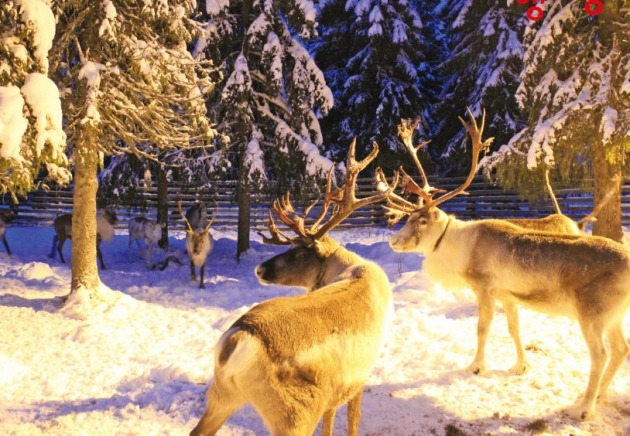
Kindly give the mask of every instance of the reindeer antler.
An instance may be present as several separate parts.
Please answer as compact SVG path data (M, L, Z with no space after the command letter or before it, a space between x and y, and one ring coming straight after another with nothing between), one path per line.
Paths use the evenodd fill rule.
M388 217L388 226L391 228L403 218L421 207L421 203L415 204L396 194L387 181L386 177L381 168L377 168L375 176L375 180L377 185L377 190L382 192L389 191L389 193L386 198L387 206L383 206ZM410 177L401 168L400 171L404 174L403 179L403 186L405 186L406 182L405 180Z
M373 149L367 157L360 161L356 161L356 138L350 145L347 158L346 171L347 176L344 186L332 191L332 178L333 168L329 171L326 190L320 214L310 227L306 228L306 217L317 202L310 204L305 210L303 216L298 215L291 203L289 193L280 199L276 199L273 204L273 209L278 218L298 236L290 238L280 232L277 227L270 212L269 230L271 234L271 239L261 234L264 242L279 245L295 244L304 241L313 241L321 238L338 225L355 210L365 206L385 199L395 188L398 182L398 174L396 174L394 181L386 190L365 198L357 199L355 194L356 180L359 174L376 156L379 150L377 144L373 142ZM321 224L328 212L332 204L333 206L329 219L325 223Z
M187 228L189 232L193 232L194 231L188 220L184 214L182 210L182 202L180 201L178 201L178 209L181 215L187 226Z
M408 119L402 119L400 124L398 126L398 134L411 155L414 162L419 171L423 184L422 188L418 185L409 177L408 183L412 183L418 189L428 192L432 189L429 184L428 179L417 154L420 149L430 143L430 140L424 141L417 146L413 146L412 141L413 133L419 124L421 119L412 120Z
M398 128L398 133L405 144L420 172L424 186L420 187L401 167L400 171L403 175L403 184L404 189L420 197L418 204L411 203L392 192L387 197L388 208L386 207L387 213L392 217L387 221L390 226L398 222L403 216L408 215L421 208L426 208L440 204L462 193L471 183L477 170L478 157L481 152L489 147L494 138L482 139L483 132L485 125L485 109L482 115L481 127L478 125L471 109L467 106L467 112L471 120L470 124L458 117L472 140L472 164L467 178L462 185L452 191L446 193L435 199L435 195L446 191L435 189L429 185L428 180L417 155L418 150L429 142L423 142L415 148L412 144L411 139L413 131L417 127L418 121L403 120Z
M486 115L485 108L482 112L482 117L481 126L479 127L473 114L469 106L467 108L467 112L471 121L470 124L460 117L458 117L460 121L470 136L472 143L472 162L470 171L464 183L452 191L448 192L436 199L431 199L429 206L436 206L464 192L467 187L471 184L477 171L479 154L483 151L488 149L494 138L492 137L485 140L482 140L483 131L485 127L485 119Z

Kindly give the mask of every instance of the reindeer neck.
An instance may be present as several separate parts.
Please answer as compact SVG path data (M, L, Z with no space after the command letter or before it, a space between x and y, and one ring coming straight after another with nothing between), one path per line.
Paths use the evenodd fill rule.
M363 263L363 259L356 254L339 245L338 245L330 255L328 255L321 268L316 285L312 290L315 290L335 282L338 281L341 274L349 268Z

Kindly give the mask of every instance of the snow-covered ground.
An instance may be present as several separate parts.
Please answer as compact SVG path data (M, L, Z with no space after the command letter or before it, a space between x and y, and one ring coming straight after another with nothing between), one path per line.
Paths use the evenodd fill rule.
M185 435L193 428L205 407L205 392L213 374L213 346L225 328L254 304L276 296L299 294L299 289L260 286L252 272L256 265L284 248L262 245L256 235L250 251L237 264L235 260L236 240L234 232L214 231L216 246L208 261L205 291L189 280L188 263L161 271L148 271L140 258L128 262L126 234L118 234L113 242L101 244L108 270L100 272L104 284L102 304L84 317L59 307L59 297L69 292L70 266L47 257L52 244L52 228L11 226L6 233L14 255L9 257L0 244L0 435ZM625 362L613 382L608 402L598 404L596 420L582 423L563 416L562 409L574 403L585 388L589 369L588 353L576 322L521 309L522 336L533 368L523 376L510 376L507 371L516 358L503 313L499 311L493 324L487 351L487 373L478 377L463 370L473 359L476 346L476 303L471 293L460 291L455 293L434 288L421 269L422 259L419 255L393 253L387 244L387 229L339 231L332 235L358 254L377 261L389 275L395 298L395 318L391 335L370 377L363 396L360 429L361 435L405 435L448 434L493 435L539 433L566 435L630 435L630 361ZM234 414L218 434L225 435L254 435L268 434L261 421L250 406ZM184 233L171 234L171 246L184 258ZM335 434L346 434L345 408L336 415ZM630 316L626 316L624 331L630 337ZM70 244L63 250L70 261Z

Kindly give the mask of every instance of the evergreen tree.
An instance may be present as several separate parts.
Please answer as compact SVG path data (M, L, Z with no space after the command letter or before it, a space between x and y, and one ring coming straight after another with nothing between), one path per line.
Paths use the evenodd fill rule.
M503 0L499 2L488 0L477 1L467 0L446 0L436 5L436 11L442 18L449 31L449 54L438 70L444 82L440 96L434 108L431 150L434 156L439 155L441 174L456 175L467 174L470 167L470 150L466 149L467 133L456 117L465 117L466 107L470 107L477 118L485 107L488 114L486 136L495 138L493 150L508 142L511 137L524 126L514 94L520 82L519 75L522 69L523 50L521 40L527 18L516 3Z
M422 90L418 69L424 59L423 52L425 45L422 39L423 24L415 8L406 0L385 1L381 0L331 0L322 4L321 23L324 30L322 40L316 46L318 64L325 70L327 80L333 87L336 102L330 119L324 119L327 145L338 154L344 153L353 138L357 137L358 155L367 154L371 148L371 143L375 141L382 147L376 163L385 168L397 168L405 152L403 144L397 139L397 126L402 118L416 118L424 115L427 99Z
M67 184L71 178L65 153L66 137L62 127L62 113L58 87L48 78L49 66L48 53L52 45L55 29L54 16L49 6L42 0L18 0L0 3L0 194L10 193L16 203L17 196L24 195L37 187L36 179L43 168L43 176L58 183Z
M178 147L206 147L214 133L209 125L202 95L212 89L212 83L201 71L187 49L187 43L197 36L200 27L188 17L193 13L193 3L187 0L156 1L110 0L87 2L76 0L56 0L52 8L58 15L58 27L51 56L52 66L61 89L68 134L75 171L72 249L72 282L69 302L79 302L102 298L96 260L96 216L97 172L107 154L133 153L148 159L155 159L154 155L142 147L147 143L159 149Z
M324 175L333 163L321 155L322 136L318 116L328 111L332 104L332 95L325 83L323 74L317 67L302 42L316 35L315 10L311 1L289 2L222 1L206 0L205 10L207 14L206 37L198 42L195 53L203 54L217 65L223 65L224 80L209 104L217 121L217 129L229 139L221 143L239 181L238 198L239 206L238 255L249 247L249 201L252 188L266 180L275 180L277 195L289 190L297 194L312 184L309 180Z
M501 183L525 192L533 190L541 192L542 171L547 167L556 167L555 174L564 181L570 180L576 183L586 178L594 178L594 203L599 204L609 192L613 193L612 200L606 203L593 227L593 233L618 240L622 238L620 198L623 165L630 146L630 18L630 0L608 0L599 15L590 15L584 9L586 2L561 0L546 4L543 19L531 23L526 32L523 80L516 93L519 104L526 116L528 126L512 138L510 142L488 160L487 170L495 170ZM603 5L599 0L588 0L586 4Z

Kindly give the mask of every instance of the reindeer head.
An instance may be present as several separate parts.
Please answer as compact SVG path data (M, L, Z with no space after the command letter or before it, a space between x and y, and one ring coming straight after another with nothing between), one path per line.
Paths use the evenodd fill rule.
M17 215L17 213L10 209L6 209L8 210L0 210L0 221L1 221L5 224L10 224L14 217L14 215Z
M211 220L210 219L205 227L193 228L187 217L182 210L181 200L178 204L178 208L181 215L186 224L187 239L186 240L186 248L190 255L206 255L212 249L212 237L210 233L210 228L213 223L217 213L216 211Z
M116 213L114 209L109 207L102 210L102 214L105 219L109 224L113 226L117 224L118 222L118 218Z
M357 199L355 193L357 175L378 155L378 146L374 142L371 154L362 161L357 161L355 157L356 142L352 141L347 158L347 174L345 186L332 191L332 181L333 167L329 172L327 182L326 191L319 215L307 229L306 217L318 202L310 204L301 216L297 214L290 200L289 194L274 201L272 208L277 217L297 235L293 237L285 236L276 226L270 209L268 227L272 237L261 234L265 243L277 245L293 245L291 249L260 264L255 271L260 282L264 284L275 284L302 287L311 290L318 289L325 270L327 260L339 249L339 244L326 234L337 226L355 210L384 199L389 192L395 188L397 181L386 191L365 198Z
M436 206L462 193L471 184L477 169L477 163L480 152L488 148L494 138L482 140L482 136L485 123L485 111L483 112L481 126L478 126L470 108L466 108L472 123L466 123L461 117L459 118L472 140L472 165L467 178L461 186L449 192L436 189L430 186L417 156L417 152L425 143L416 148L411 144L411 135L415 126L404 120L399 129L399 134L413 158L422 176L424 186L420 186L403 171L403 184L404 189L418 196L418 201L415 205L398 195L391 193L387 196L389 223L391 227L405 216L409 216L404 226L390 238L390 246L397 252L410 251L430 252L437 248L450 222L448 215ZM442 194L436 199L436 194Z

